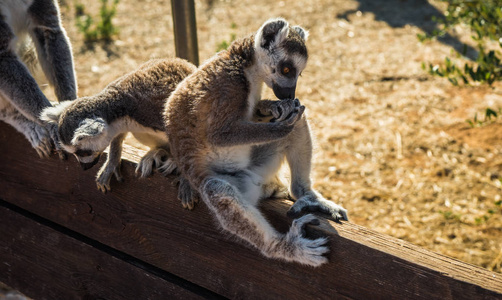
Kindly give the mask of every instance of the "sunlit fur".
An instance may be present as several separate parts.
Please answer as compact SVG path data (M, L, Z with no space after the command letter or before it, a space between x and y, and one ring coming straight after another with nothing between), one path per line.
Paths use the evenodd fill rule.
M71 102L65 102L44 110L41 118L48 123L57 124L59 140L63 149L73 154L83 166L94 162L109 145L110 149L107 161L100 170L96 179L98 188L103 192L110 191L110 179L113 173L120 181L120 158L122 147L122 142L127 132L131 132L138 141L152 148L140 162L137 170L143 177L151 174L154 162L157 168L165 173L169 173L175 171L175 166L169 157L170 153L168 139L165 133L163 119L163 105L173 90L184 78L195 70L195 66L182 59L158 59L147 62L134 71L121 77L108 85L103 91L91 97L83 97Z
M291 185L289 193L297 200L290 211L290 216L299 216L303 210L318 210L329 214L338 219L347 219L346 210L324 198L311 187L310 173L312 153L311 137L307 121L303 114L305 107L296 99L283 99L279 101L260 100L263 83L272 88L294 90L299 75L306 65L308 57L304 39L309 35L300 27L290 27L284 19L273 19L264 23L257 33L236 41L225 51L220 52L207 61L177 87L166 103L165 112L166 127L174 160L188 184L180 185L180 197L191 197L197 192L218 221L222 228L248 242L268 257L297 262L312 266L318 266L328 261L323 255L327 252L326 239L310 240L301 235L304 225L319 222L310 214L295 220L287 235L277 232L265 219L256 207L261 199L273 196L285 196L288 192L277 176L282 162L287 162L291 171ZM279 67L286 60L296 72L284 77ZM273 116L273 122L254 122L253 115L258 112L262 115Z
M77 88L71 47L65 31L61 24L58 0L0 0L0 119L8 123L24 134L38 154L42 157L49 156L52 150L52 144L57 143L55 127L41 122L38 118L42 110L51 104L38 85L49 82L53 87L58 101L71 100L77 98Z

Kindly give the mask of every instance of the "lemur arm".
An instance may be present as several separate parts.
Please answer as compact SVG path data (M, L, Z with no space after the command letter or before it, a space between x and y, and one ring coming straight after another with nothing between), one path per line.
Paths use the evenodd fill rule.
M122 178L120 170L122 147L123 140L125 139L126 135L125 133L121 133L112 139L107 159L104 165L100 169L97 175L96 179L96 183L99 190L105 193L111 190L110 183L111 178L113 173L118 181L122 181Z
M297 121L300 120L305 108L304 106L300 106L293 112L283 120L275 123L257 123L245 120L233 118L229 118L221 123L219 126L212 126L209 132L209 141L214 145L220 147L227 147L240 145L259 144L275 141L286 137L293 129Z
M65 31L61 24L59 9L57 1L49 0L34 0L33 4L30 6L28 14L33 25L30 29L30 34L35 44L41 67L50 83L54 88L58 101L69 100L73 100L77 98L77 88L71 47Z
M26 118L39 124L43 124L38 118L42 110L47 107L51 106L51 104L39 88L36 82L25 65L21 62L15 53L10 49L10 45L15 37L13 32L10 27L0 15L0 93L12 103Z

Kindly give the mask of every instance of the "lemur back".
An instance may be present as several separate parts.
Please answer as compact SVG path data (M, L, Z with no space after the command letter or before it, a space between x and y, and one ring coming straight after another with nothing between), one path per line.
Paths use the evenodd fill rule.
M122 142L127 132L131 132L138 140L151 148L138 165L138 171L143 176L150 175L154 163L165 173L171 173L176 168L168 158L169 154L169 142L164 130L163 109L165 102L177 85L196 69L194 65L182 59L156 59L145 63L136 70L127 74L112 82L99 93L90 97L83 97L71 102L64 102L54 107L44 110L42 117L45 121L57 124L59 138L63 149L74 154L85 170L96 164L103 150L110 144L110 150L107 161L98 173L97 184L99 189L105 192L110 190L109 181L113 172L120 181L119 167Z

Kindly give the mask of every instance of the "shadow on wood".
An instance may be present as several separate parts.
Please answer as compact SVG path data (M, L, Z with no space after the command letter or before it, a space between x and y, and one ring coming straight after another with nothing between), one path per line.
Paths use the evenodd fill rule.
M6 124L0 123L0 280L36 299L67 299L78 298L135 299L177 298L326 299L342 298L353 299L498 299L502 296L502 275L431 252L401 240L380 234L351 223L339 224L323 219L320 227L308 229L310 236L327 235L330 239L330 263L319 268L313 268L264 258L260 253L234 238L225 236L217 226L203 203L199 203L193 211L184 210L176 197L177 192L173 177L164 178L158 174L146 179L136 179L134 172L139 150L125 146L122 167L124 183L112 182L112 191L105 195L98 191L94 181L98 166L83 172L73 157L64 162L57 159L39 159L24 137ZM281 231L285 231L291 222L285 215L291 202L270 200L264 202L261 208L270 221Z

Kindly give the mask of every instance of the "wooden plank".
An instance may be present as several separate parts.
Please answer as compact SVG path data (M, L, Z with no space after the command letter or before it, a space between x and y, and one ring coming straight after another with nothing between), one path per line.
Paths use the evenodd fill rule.
M95 187L94 179L96 167L83 173L74 159L64 162L54 159L46 160L38 159L26 141L12 129L2 124L0 128L0 198L55 222L217 293L230 298L253 298L257 299L287 297L291 299L309 298L316 299L340 298L367 299L494 299L502 297L502 282L501 275L429 251L350 223L337 224L324 220L320 229L308 230L311 235L329 235L331 251L329 255L330 263L315 269L264 258L256 251L223 235L202 203L193 211L183 210L176 198L176 190L172 183L173 178L165 178L158 175L142 180L134 178L134 164L127 161L123 163L124 184L112 183L112 193L103 196ZM267 201L262 208L279 230L286 230L291 222L284 216L289 204L285 201ZM127 153L134 153L135 149L126 149L125 156L129 159L138 159Z
M46 226L0 205L0 272L2 281L35 299L174 299L204 299L203 295L199 295L121 260L49 227Z

